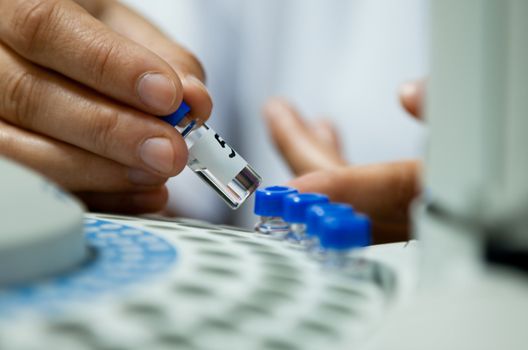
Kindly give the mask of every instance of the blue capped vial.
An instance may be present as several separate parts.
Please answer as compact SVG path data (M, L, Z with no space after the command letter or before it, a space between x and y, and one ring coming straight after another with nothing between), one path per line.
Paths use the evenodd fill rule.
M183 101L177 111L161 119L175 127L183 136L189 151L189 158L187 164L201 179L211 186L232 209L236 209L257 189L261 182L261 178L250 165L211 128L205 124L200 126L195 119L191 118L189 114L191 108Z
M366 216L340 212L342 213L330 213L321 219L317 225L318 231L319 243L324 255L324 265L331 267L336 267L341 268L346 266L349 261L350 253L356 248L368 246L371 241L370 226L370 222Z
M290 224L290 232L288 236L290 242L295 243L301 243L305 239L306 229L307 210L313 205L327 203L329 202L329 198L325 195L313 193L303 193L299 194L295 194L284 197L284 207L283 220Z
M255 196L255 200L254 213L260 217L258 222L255 227L255 231L261 234L269 236L276 239L283 239L289 232L289 224L284 221L283 218L284 198L289 195L299 192L294 188L283 186L272 186L257 190Z
M347 214L352 215L354 214L354 210L351 205L343 203L324 203L322 204L313 205L307 210L306 219L306 228L304 244L308 250L316 256L320 253L319 232L320 232L319 223L326 217L332 215L343 215Z

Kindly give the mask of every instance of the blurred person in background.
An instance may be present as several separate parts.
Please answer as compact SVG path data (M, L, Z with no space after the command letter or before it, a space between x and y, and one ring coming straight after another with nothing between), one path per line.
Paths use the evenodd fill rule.
M334 201L346 201L372 217L376 241L405 239L408 228L408 204L418 191L418 162L406 160L420 156L421 128L404 116L395 94L402 81L423 74L426 4L415 0L401 0L397 2L369 1L278 1L206 0L130 2L173 36L172 40L139 14L113 0L0 0L0 153L45 174L84 201L90 210L141 213L163 209L167 200L166 181L181 172L188 154L181 134L155 117L173 112L183 99L191 105L191 114L205 122L211 113L211 97L204 85L205 73L192 51L202 58L209 75L209 87L216 104L213 124L261 174L266 185L289 182L303 191L327 192ZM168 213L252 225L251 203L231 217L212 190L188 174L171 180ZM416 97L417 87L409 84L404 91Z
M404 82L423 75L427 70L427 23L428 3L423 0L384 1L380 0L223 0L217 1L205 0L155 1L124 0L152 20L176 40L183 43L200 57L207 72L207 85L215 105L210 123L234 146L263 177L264 185L282 184L297 176L320 170L330 171L348 164L347 182L340 182L332 172L324 172L317 177L304 177L290 183L306 191L319 190L331 193L334 200L344 200L369 213L387 234L378 241L406 238L409 200L415 195L417 163L409 160L421 157L424 130L417 122L407 117L398 100L398 92ZM169 210L173 213L226 223L228 214L231 222L250 227L254 221L251 202L236 212L230 212L209 188L186 169L182 175L169 180ZM182 198L201 197L193 203L181 202ZM338 186L340 191L324 186L329 183ZM270 100L275 95L283 98ZM382 183L376 182L377 173ZM408 84L404 90L413 89Z

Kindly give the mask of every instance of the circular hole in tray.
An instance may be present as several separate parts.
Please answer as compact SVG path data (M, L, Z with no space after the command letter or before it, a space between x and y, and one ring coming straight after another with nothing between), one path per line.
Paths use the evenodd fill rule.
M215 266L205 265L199 267L198 270L203 273L210 275L229 278L238 277L238 274L235 270L228 268L220 266Z
M268 274L263 277L264 284L279 288L292 288L301 286L303 284L300 279L292 276L277 274Z
M202 254L207 256L210 257L218 258L230 260L238 260L237 256L231 253L222 250L209 248L203 248L198 251L199 254Z
M350 287L342 285L328 285L327 290L333 294L343 297L347 297L348 298L352 297L357 298L365 298L366 296L359 290L352 287Z
M247 303L236 305L233 309L231 313L234 319L240 319L244 320L248 318L259 317L267 317L271 316L270 310L263 305L259 304Z
M174 333L164 333L157 338L157 343L161 343L163 345L170 346L171 348L178 349L181 347L185 347L183 348L188 349L192 346L191 340L187 337L186 336Z
M126 306L125 310L129 313L143 317L154 318L161 318L163 315L163 309L156 305L146 302L140 303L133 303Z
M284 302L288 302L293 301L293 297L289 294L281 290L270 289L266 288L267 289L260 289L256 290L253 294L253 300L259 305L267 305Z
M177 292L188 296L197 297L209 297L213 295L214 293L212 289L200 285L192 284L176 284L173 289Z
M322 336L334 339L338 337L338 332L333 328L324 323L318 321L312 320L306 320L301 322L299 328L302 332L306 332L318 336Z
M323 302L319 307L322 313L324 313L333 316L339 316L348 317L357 315L357 312L348 306L349 305L340 304L332 302Z
M235 332L237 329L235 324L226 319L214 319L210 318L210 319L203 320L205 321L200 325L200 329L205 332L210 331L231 332Z
M260 349L265 350L302 350L298 346L290 342L285 340L273 339L266 339L262 344L260 348Z
M182 235L178 235L178 238L188 241L201 243L210 244L218 244L218 241L206 237L202 237L198 235L180 234Z

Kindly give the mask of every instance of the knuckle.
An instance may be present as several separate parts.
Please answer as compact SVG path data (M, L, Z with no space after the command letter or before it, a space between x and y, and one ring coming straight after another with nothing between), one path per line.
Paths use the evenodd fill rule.
M34 99L38 99L38 94L36 93L38 80L34 75L27 71L23 71L15 74L13 74L4 81L5 91L7 93L2 94L3 99L1 108L10 116L14 124L27 128L31 128L32 125L33 117L36 113L32 113L32 106L34 106Z
M88 135L88 139L94 147L95 152L101 155L107 155L111 154L116 145L117 139L117 133L120 123L120 112L109 109L101 109L91 114L92 122L91 127L87 128Z
M47 39L52 37L55 25L60 20L61 14L61 9L60 2L56 0L38 0L34 1L21 1L15 11L13 18L13 29L14 37L12 38L17 49L21 51L30 54L39 45L44 45Z
M112 67L116 67L112 63L117 57L119 51L117 48L117 43L103 35L98 35L93 38L91 42L87 47L86 56L89 57L90 65L92 72L91 76L94 81L94 84L98 86L105 83L108 79L107 77L112 74Z

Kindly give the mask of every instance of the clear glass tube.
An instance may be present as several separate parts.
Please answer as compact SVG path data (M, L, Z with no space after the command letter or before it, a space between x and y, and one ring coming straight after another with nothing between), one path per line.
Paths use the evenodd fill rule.
M193 170L202 180L211 186L232 209L236 209L257 189L261 182L261 178L251 166L237 153L211 128L205 124L200 126L192 119L186 116L174 127L182 134L189 150L189 157L187 166Z

